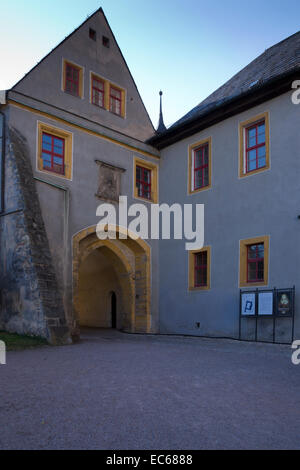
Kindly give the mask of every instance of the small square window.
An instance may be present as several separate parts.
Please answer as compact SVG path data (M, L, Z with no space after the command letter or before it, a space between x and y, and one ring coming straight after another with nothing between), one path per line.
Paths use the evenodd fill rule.
M89 30L89 38L95 41L96 41L97 35L95 30L91 28Z
M102 36L102 43L104 47L109 48L110 46L110 41L108 37L104 36Z

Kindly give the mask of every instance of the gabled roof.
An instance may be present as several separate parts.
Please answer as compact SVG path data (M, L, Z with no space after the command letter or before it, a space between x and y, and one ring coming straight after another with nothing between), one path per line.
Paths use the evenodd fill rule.
M10 89L13 90L34 70L50 55L72 36L93 17L97 15L100 11L104 16L107 22L107 20L104 14L102 7L100 7L93 13L83 22L74 30L67 36L45 56L34 66Z
M274 84L279 80L292 74L300 71L300 31L291 36L268 49L209 96L169 128L165 133L152 137L149 142L159 148L166 147L165 142L169 141L168 145L187 136L187 129L189 125L193 125L193 133L197 132L195 122L197 121L200 126L203 118L227 106L231 103L236 102L241 98L256 94L272 83ZM184 127L186 131L181 137L179 131L183 131ZM225 113L223 119L229 117ZM270 96L266 94L266 100ZM260 102L264 101L260 98Z
M113 32L102 8L103 7L99 7L95 12L88 16L86 20L82 22L79 26L68 35L44 57L33 67L8 91L15 91L16 87L29 75L58 48L69 39L89 21L98 14L102 14L116 45L131 78L133 83L141 102L147 116L150 124L154 132L154 127L148 112L143 101L138 89L135 81L132 75L128 65L120 48Z

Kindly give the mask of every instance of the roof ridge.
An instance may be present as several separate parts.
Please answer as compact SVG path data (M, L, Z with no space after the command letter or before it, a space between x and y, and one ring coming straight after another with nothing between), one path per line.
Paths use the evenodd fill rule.
M300 30L283 40L266 49L237 72L190 110L169 127L173 128L182 123L201 115L207 108L211 108L235 96L240 95L251 88L255 89L259 85L287 71L291 71L297 64L297 57L293 58L293 54L282 44L294 41L298 45L298 39L294 39L300 36ZM298 50L291 46L291 51ZM284 54L284 61L282 55L282 54Z
M277 46L282 43L287 41L293 37L294 36L295 36L300 33L300 30L299 30L295 33L294 33L286 38L274 44L266 49L265 48L265 52Z

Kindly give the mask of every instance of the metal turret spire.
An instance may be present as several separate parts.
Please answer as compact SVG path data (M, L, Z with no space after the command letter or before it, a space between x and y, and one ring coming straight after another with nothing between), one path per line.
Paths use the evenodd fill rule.
M165 131L166 131L166 127L163 120L162 105L162 98L163 92L161 91L159 92L160 98L160 108L159 121L157 131L157 133L161 133Z

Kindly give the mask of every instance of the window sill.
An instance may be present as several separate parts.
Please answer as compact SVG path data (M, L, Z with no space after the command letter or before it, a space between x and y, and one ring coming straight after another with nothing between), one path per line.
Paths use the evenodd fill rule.
M79 95L76 95L72 93L65 90L63 90L64 93L75 98L82 99L83 99L83 97Z
M197 287L189 287L189 291L206 291L210 290L210 286L201 286Z
M191 195L196 194L210 189L213 187L210 185L194 190L189 190L189 193L187 194Z
M252 282L244 281L245 282L240 282L239 287L245 287L254 288L263 286L267 286L268 284L268 282L267 281L255 282L257 281Z
M250 171L249 171L245 173L242 173L238 176L241 178L247 177L253 175L260 173L261 173L270 169L270 167L268 166L266 166L264 167Z

